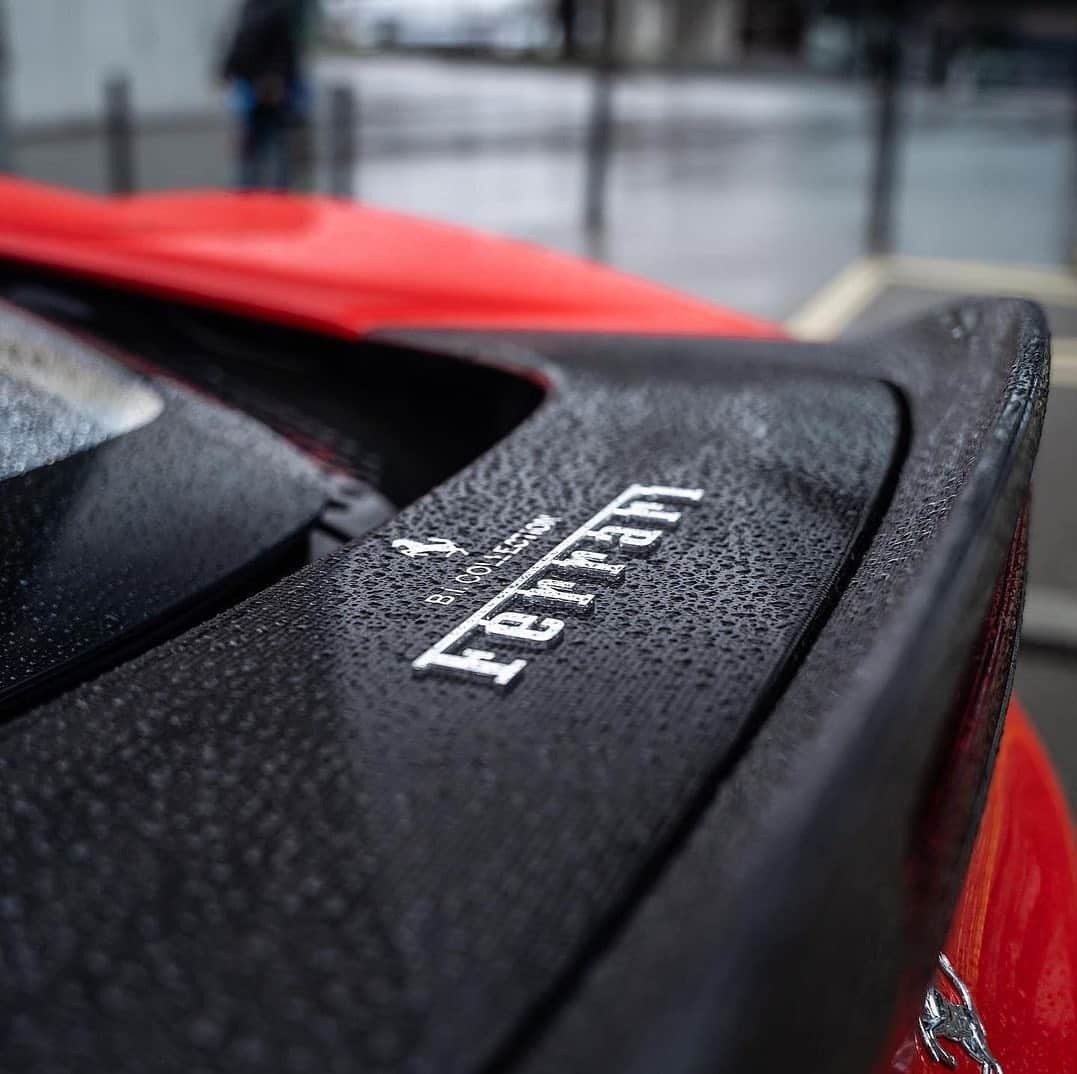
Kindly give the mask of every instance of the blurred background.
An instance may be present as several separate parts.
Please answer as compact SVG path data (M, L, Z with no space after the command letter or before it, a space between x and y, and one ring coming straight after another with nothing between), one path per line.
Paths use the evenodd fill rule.
M1072 0L909 2L841 0L299 0L303 92L294 105L285 140L287 185L481 228L563 249L775 321L807 339L856 335L960 293L1012 294L1036 298L1047 308L1055 338L1054 386L1035 490L1030 591L1017 688L1043 730L1077 804L1077 504L1072 478L1077 445L1077 9ZM244 5L236 0L0 0L0 168L23 177L106 194L237 184L246 106L226 63Z

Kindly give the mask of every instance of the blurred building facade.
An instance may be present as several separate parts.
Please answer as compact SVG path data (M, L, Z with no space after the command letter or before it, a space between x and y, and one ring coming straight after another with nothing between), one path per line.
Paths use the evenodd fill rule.
M199 113L215 106L220 94L213 76L225 36L236 9L236 0L0 0L4 9L7 45L7 93L10 122L17 129L98 122L103 112L103 86L109 78L122 74L128 78L141 115Z
M618 49L624 59L639 62L725 63L736 60L741 53L745 0L622 0L619 15L619 34Z
M468 49L472 52L553 57L564 34L557 21L572 12L575 46L563 50L586 61L601 52L605 26L613 25L613 53L624 64L716 67L772 55L834 74L853 75L871 70L872 39L880 19L892 18L900 6L904 36L918 58L910 73L938 84L955 79L986 81L1065 81L1077 67L1077 9L1072 0L939 0L935 3L889 0L305 0L323 5L330 19L353 43L369 48ZM0 0L0 29L7 61L0 93L0 126L15 130L96 124L102 118L105 81L120 74L127 79L140 120L205 113L221 108L215 70L240 0Z

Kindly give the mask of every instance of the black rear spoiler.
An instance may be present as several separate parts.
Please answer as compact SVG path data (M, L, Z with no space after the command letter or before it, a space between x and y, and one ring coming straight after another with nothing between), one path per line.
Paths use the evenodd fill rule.
M510 433L379 529L191 631L14 721L0 736L0 853L15 867L19 912L0 918L5 1008L20 1012L19 1053L41 1068L79 1061L86 1070L223 1068L253 1040L265 1055L300 1055L319 1069L856 1072L870 1069L890 1027L922 996L962 878L1004 716L1023 588L1026 496L1047 393L1047 332L1039 310L1019 301L976 301L957 305L882 336L850 345L514 333L400 333L348 344L230 319L229 333L309 361L329 381L355 363L428 370L459 357L544 385L545 400ZM391 382L449 438L457 416L499 411L505 377L416 376ZM138 348L111 313L90 331ZM153 359L169 367L167 337ZM36 970L17 952L41 951Z

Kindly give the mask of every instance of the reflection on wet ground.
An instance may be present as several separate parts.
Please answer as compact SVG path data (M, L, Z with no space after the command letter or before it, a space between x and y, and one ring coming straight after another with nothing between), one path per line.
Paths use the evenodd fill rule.
M422 59L327 57L316 67L319 86L352 85L358 94L360 157L352 173L352 191L371 203L454 221L604 258L624 269L757 314L782 318L860 252L866 212L872 101L864 84L778 75L634 75L621 78L615 96L616 127L606 232L598 242L581 228L585 144L592 83L587 72ZM1072 180L1071 109L1064 94L996 91L964 100L917 90L910 95L897 216L898 247L909 254L1027 262L1056 262L1067 257ZM232 140L223 114L214 121L142 125L135 162L142 185L154 188L229 184ZM102 148L94 136L24 140L15 161L22 174L98 190L105 184ZM324 124L315 137L314 187L328 186Z

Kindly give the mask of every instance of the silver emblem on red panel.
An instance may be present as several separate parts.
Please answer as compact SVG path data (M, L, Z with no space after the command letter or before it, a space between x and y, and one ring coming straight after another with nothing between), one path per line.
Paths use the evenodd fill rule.
M953 994L949 995L933 983L928 989L918 1027L922 1043L934 1061L952 1070L958 1067L957 1058L941 1046L940 1040L945 1040L961 1047L973 1062L980 1065L981 1074L1003 1074L1002 1067L989 1050L985 1029L968 987L959 976L945 954L939 954L939 967Z

